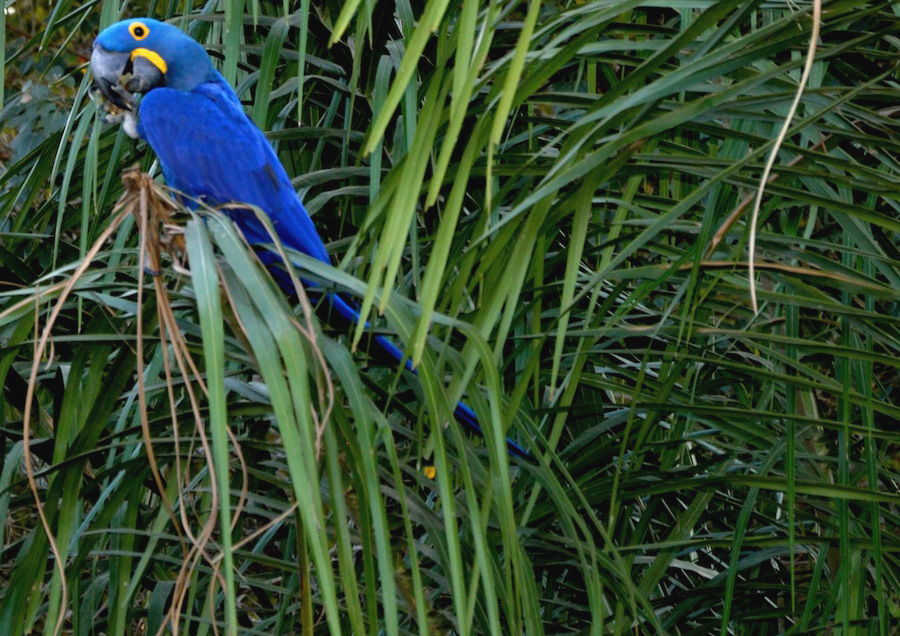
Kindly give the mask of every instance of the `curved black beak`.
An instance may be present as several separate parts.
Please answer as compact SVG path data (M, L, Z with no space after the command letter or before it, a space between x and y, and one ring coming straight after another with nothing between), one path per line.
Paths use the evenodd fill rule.
M131 52L110 51L95 43L91 57L91 67L95 86L109 102L124 110L133 111L135 104L133 93L143 93L158 85L162 84L165 78L164 74L146 58L138 56L133 61Z

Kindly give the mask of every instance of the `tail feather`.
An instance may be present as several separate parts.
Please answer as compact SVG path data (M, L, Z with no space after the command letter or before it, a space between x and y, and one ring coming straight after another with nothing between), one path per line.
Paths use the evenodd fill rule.
M479 436L484 437L484 433L473 410L463 402L459 402L454 411L454 418ZM405 357L403 351L385 336L375 335L374 340L383 351L396 361L404 364L405 368L413 373L417 373L409 359ZM329 297L332 307L337 310L340 315L349 321L355 323L360 319L358 312L337 294L331 293ZM529 453L521 446L507 437L506 441L508 452L513 455L524 458L529 457Z
M463 402L459 402L455 408L454 415L458 421L480 436L484 437L483 431L474 412L468 405ZM506 438L507 449L510 454L522 458L529 458L530 454L521 446L510 438Z

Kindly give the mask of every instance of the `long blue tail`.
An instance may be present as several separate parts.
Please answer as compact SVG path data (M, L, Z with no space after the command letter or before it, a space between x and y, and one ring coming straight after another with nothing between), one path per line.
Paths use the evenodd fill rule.
M257 253L260 258L269 268L278 284L286 293L290 294L294 293L292 281L279 266L282 262L279 256L267 250L262 250ZM403 362L406 369L416 374L409 359L404 360L404 352L385 336L375 335L372 339L387 355L398 363ZM463 402L459 402L454 411L455 418L465 426L478 435L484 437L483 431L473 410ZM353 324L357 323L360 317L357 311L336 293L328 293L327 296L333 308L345 319ZM506 440L508 450L511 455L529 459L530 454L521 446L508 438ZM304 286L313 290L319 286L310 281L303 280ZM241 219L246 224L246 219Z
M458 421L480 436L484 437L483 431L473 410L463 402L459 402L454 411L454 415ZM417 373L409 359L404 360L403 351L387 338L377 334L373 339L381 349L398 363L404 362L405 368L413 373ZM352 323L356 323L360 318L358 312L338 295L334 293L328 295L332 306L339 314ZM527 459L530 455L527 451L508 437L506 441L509 454Z

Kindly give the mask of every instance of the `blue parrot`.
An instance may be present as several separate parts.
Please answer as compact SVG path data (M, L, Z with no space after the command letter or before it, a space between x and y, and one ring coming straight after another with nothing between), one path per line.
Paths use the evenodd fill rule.
M242 203L253 205L267 213L280 240L286 246L330 264L328 252L269 142L245 113L235 92L213 65L204 47L176 27L150 18L122 20L101 31L94 43L91 61L94 85L114 108L128 135L145 139L158 156L167 185L189 197L215 205ZM267 231L251 209L229 209L225 210L252 246L272 243ZM476 415L465 403L458 403L453 414L460 422L482 435ZM359 319L358 313L335 292L327 297L339 314L351 322ZM403 352L384 336L373 337L378 346L399 363L404 360ZM283 272L272 271L285 293L294 293ZM261 249L260 258L270 267L281 261L272 253ZM528 453L512 440L507 440L510 453L526 457ZM135 93L142 93L135 123Z

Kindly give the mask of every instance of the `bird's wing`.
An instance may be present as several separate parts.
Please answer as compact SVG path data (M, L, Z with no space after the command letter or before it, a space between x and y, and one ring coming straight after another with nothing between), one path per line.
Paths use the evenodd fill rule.
M158 155L168 184L191 198L204 198L209 204L246 203L259 207L269 215L282 242L287 246L329 263L327 251L312 222L302 205L273 149L262 133L244 113L237 98L227 85L211 82L202 85L190 93L161 87L151 91L141 101L139 131ZM251 210L228 212L252 243L267 243L272 241Z
M161 87L148 92L141 101L139 131L159 157L167 181L170 186L193 198L204 198L211 204L239 202L255 205L268 213L282 242L287 246L329 263L328 254L311 220L299 200L283 168L265 137L245 115L237 98L224 81L204 84L190 93ZM268 234L252 212L248 211L228 212L251 243L269 243ZM477 432L481 432L476 414L461 401L455 409L456 418ZM349 321L360 319L355 309L336 294L329 294L333 306ZM382 335L374 339L388 354L399 362L405 360L402 350ZM525 457L529 454L514 442L507 440L510 453ZM292 288L287 280L279 279L279 283L288 293ZM406 368L413 370L407 359ZM270 263L278 259L263 259Z

